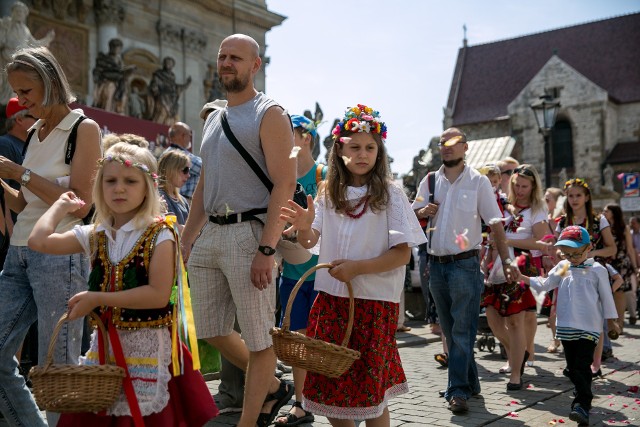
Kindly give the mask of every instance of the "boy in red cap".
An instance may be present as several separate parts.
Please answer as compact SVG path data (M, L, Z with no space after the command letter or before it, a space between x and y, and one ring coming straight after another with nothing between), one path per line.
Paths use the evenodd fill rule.
M592 258L586 259L591 246L588 230L581 226L568 226L562 232L556 244L564 259L550 271L547 278L522 276L519 278L538 292L558 289L557 300L556 337L561 340L565 351L568 375L575 386L575 397L571 406L570 419L581 425L589 425L589 413L593 396L591 389L592 376L591 365L595 348L602 330L603 318L607 318L609 330L619 332L619 327L616 321L617 315L611 291L607 269Z

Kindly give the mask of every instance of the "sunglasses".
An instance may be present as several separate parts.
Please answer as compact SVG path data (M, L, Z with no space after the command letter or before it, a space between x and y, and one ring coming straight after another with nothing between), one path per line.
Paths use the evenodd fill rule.
M188 167L185 167L180 171L184 174L189 174L190 172L190 167L186 166Z
M534 178L534 173L529 169L525 167L520 166L520 167L515 168L512 173L513 173Z
M511 176L514 172L514 170L510 169L511 170L506 170L501 172L502 176L503 175Z

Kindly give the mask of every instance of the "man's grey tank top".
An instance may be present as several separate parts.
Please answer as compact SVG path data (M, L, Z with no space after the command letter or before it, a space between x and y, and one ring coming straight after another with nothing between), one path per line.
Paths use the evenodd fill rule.
M277 103L260 92L251 100L241 105L213 111L206 120L203 131L203 140L200 154L204 168L204 202L205 212L209 215L221 215L245 212L251 209L267 208L269 200L269 192L247 163L229 141L223 131L219 115L226 110L229 125L235 136L270 179L260 141L260 126L264 115L269 108L278 105Z

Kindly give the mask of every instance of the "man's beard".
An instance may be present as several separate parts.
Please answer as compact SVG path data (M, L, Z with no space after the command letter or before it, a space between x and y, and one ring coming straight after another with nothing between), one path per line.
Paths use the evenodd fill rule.
M445 167L454 167L459 165L464 159L462 158L457 158L459 159L447 160L443 160L443 163Z
M221 75L219 78L219 81L227 92L234 93L241 92L246 89L249 83L249 77L244 80L240 80L237 75L230 81L224 82Z

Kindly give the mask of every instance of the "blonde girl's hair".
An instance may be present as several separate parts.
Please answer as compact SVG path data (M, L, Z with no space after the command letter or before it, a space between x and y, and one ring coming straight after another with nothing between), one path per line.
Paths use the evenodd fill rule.
M509 184L509 190L508 200L511 205L515 206L516 199L514 185L518 176L525 179L532 183L532 190L529 199L532 212L536 212L542 210L546 212L547 210L544 200L543 191L539 175L535 167L529 164L522 164L513 170L513 172Z
M325 198L328 198L335 210L339 212L345 212L349 205L346 197L347 187L352 181L351 175L339 153L339 144L342 144L341 138L346 137L350 137L353 133L343 129L335 139L328 158L328 169L326 179L326 185L317 191L324 193ZM376 133L369 133L378 146L378 153L375 165L366 178L368 185L369 206L373 212L378 212L386 208L389 199L388 186L390 179L390 172L388 158L385 147L380 134Z
M57 60L48 48L44 47L27 47L19 50L13 54L12 61L8 63L5 70L7 76L14 71L20 71L26 73L32 80L41 82L44 86L44 95L42 105L44 107L49 107L54 105L67 104L74 102L76 98L73 94L67 78Z
M94 222L109 228L113 221L113 213L106 203L103 190L104 163L114 161L130 163L132 168L137 169L143 178L146 185L146 195L134 219L134 223L137 228L147 227L152 221L161 214L160 198L157 189L157 161L149 149L143 148L140 144L121 141L111 146L106 152L104 158L100 160L93 188L93 199L95 206ZM136 138L146 142L141 136Z
M172 149L164 152L159 159L158 162L159 187L169 193L166 184L172 180L184 168L188 166L190 162L189 156L185 153L181 151ZM175 193L179 193L179 188L175 188ZM169 194L175 196L178 194Z

